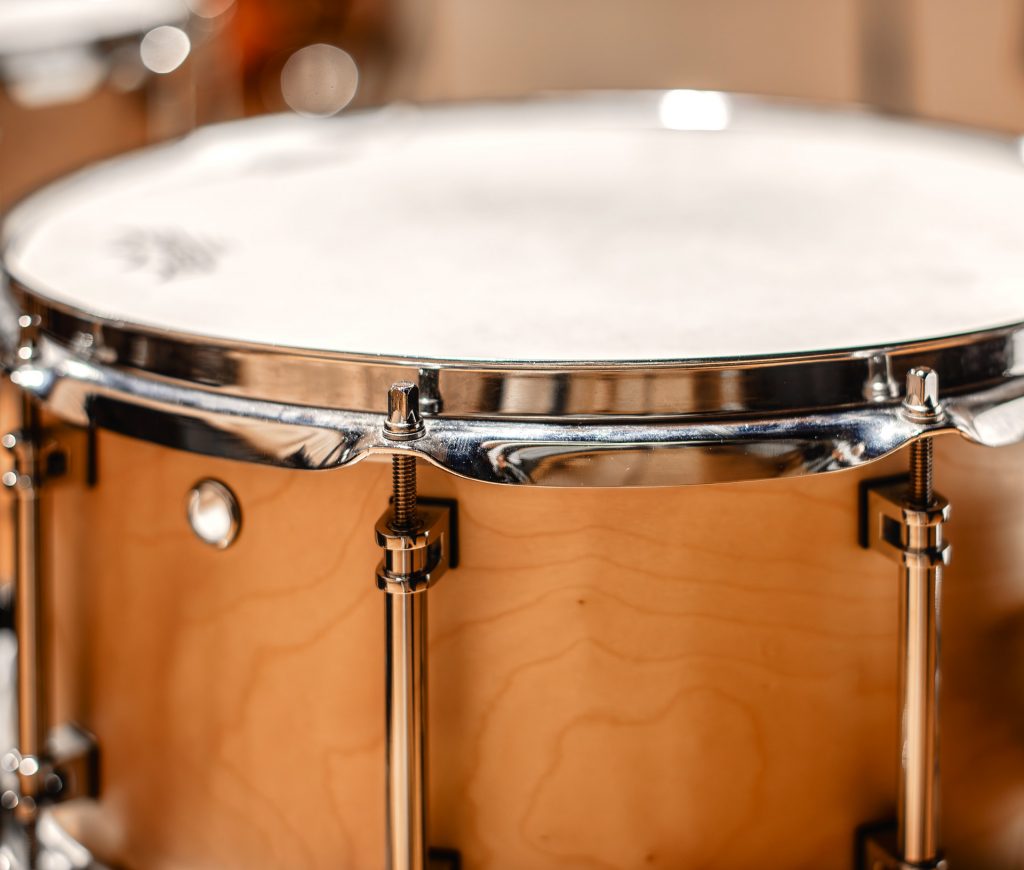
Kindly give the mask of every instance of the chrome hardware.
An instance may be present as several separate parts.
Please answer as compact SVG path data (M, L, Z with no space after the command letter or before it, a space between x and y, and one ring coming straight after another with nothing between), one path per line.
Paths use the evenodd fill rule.
M863 391L863 398L872 403L888 402L898 397L899 393L899 385L893 376L891 356L885 353L878 353L868 357L868 369Z
M700 484L814 474L858 467L883 457L928 433L956 430L972 442L997 448L1024 441L1024 365L1014 361L1014 346L1024 346L1024 325L992 333L891 351L895 373L907 372L902 355L917 347L950 371L958 392L943 401L945 413L931 423L913 420L898 402L866 401L861 394L870 356L827 360L767 361L750 369L727 363L708 371L657 365L645 374L632 364L613 369L585 366L567 372L441 368L443 415L432 418L422 437L408 445L419 457L457 475L486 482L516 485L615 487ZM297 383L290 399L275 381L201 390L182 378L158 377L75 357L47 331L40 337L38 358L13 369L10 380L64 420L82 427L89 425L207 455L292 468L322 469L346 466L372 454L394 455L397 442L384 436L381 413L358 410L359 396L346 393L327 403L308 394L307 385ZM823 384L820 399L837 399L829 384L844 384L852 371L858 391L845 397L846 405L761 414L755 394L746 395L743 416L717 413L702 402L717 381L731 374L735 382L784 395L788 384ZM661 405L635 405L639 415L622 420L615 415L626 406L616 400L606 414L580 403L607 382L621 399L649 394L629 387L645 376L665 388L656 395L682 395L677 413L656 414ZM516 406L539 415L530 419L513 417L514 407L491 403L494 396L535 396L538 390L520 391L519 385L559 380L573 386L561 417L556 406ZM395 363L358 363L341 359L330 362L331 383L344 391L387 373L417 376ZM285 376L304 372L314 381L321 377L297 354L274 357ZM267 350L252 363L260 366L277 351ZM186 350L174 358L190 363Z
M801 411L820 414L840 408L876 406L877 394L865 401L865 385L891 374L896 384L903 381L912 362L925 358L940 375L947 395L976 395L993 385L1024 375L1020 352L1024 337L1024 323L952 337L852 350L823 351L798 355L708 360L593 362L482 362L451 360L422 361L390 356L362 356L204 339L202 354L195 353L195 338L163 329L141 327L72 311L23 286L12 276L6 294L0 294L0 308L13 309L14 318L27 310L40 319L40 344L51 342L69 353L83 330L96 336L88 358L93 365L133 370L163 384L203 389L208 400L215 396L373 415L379 421L380 395L398 381L420 382L423 400L443 397L442 414L448 418L499 421L571 420L590 424L649 418L681 418L723 421L742 415L753 418ZM73 367L59 373L99 387L88 369ZM115 381L130 392L130 378ZM71 354L77 364L86 360L81 354ZM426 382L420 371L431 372Z
M187 516L191 529L200 540L217 549L227 549L236 539L241 529L241 512L237 498L229 487L222 482L212 479L205 479L196 483L189 492L187 504Z
M49 731L42 758L24 756L16 749L9 750L0 760L0 770L18 774L21 782L26 775L34 775L41 787L34 796L25 792L23 788L6 790L0 793L0 806L11 811L21 808L24 813L35 814L39 804L62 802L83 797L98 797L99 769L99 756L97 743L93 735L73 724L63 724Z
M36 358L38 351L37 346L41 320L38 315L23 314L18 317L19 343L16 353L19 363L29 362Z
M439 387L439 370L434 368L421 367L418 372L418 379L420 390L419 406L422 413L433 416L439 414L443 409L443 403Z
M423 591L436 583L449 567L448 543L450 539L450 513L447 507L417 507L415 528L402 531L395 529L394 524L398 515L400 501L396 498L394 508L379 519L375 529L377 545L385 552L377 570L377 584L379 589L394 594L413 594Z
M910 478L867 487L862 543L896 561L900 567L899 635L900 767L896 836L873 836L866 841L862 858L869 870L898 870L905 867L944 868L939 838L939 735L938 712L939 656L939 622L942 568L950 561L950 546L944 541L943 528L950 515L950 504L932 489L932 442L927 436L911 444ZM909 371L904 411L918 419L937 419L943 412L938 400L938 377L931 369L917 368Z
M426 706L427 702L426 643L427 614L425 597L420 595L388 594L386 599L387 655L386 708L386 803L387 807L386 830L387 866L390 870L425 870L427 853L427 821Z
M41 853L36 828L43 805L97 794L98 751L93 737L70 723L51 730L49 714L49 663L47 659L47 589L44 576L40 500L46 481L62 475L66 467L65 453L44 439L38 409L32 397L25 395L22 402L21 428L0 437L0 444L11 452L15 466L2 477L2 482L16 494L14 555L15 559L14 624L17 641L17 745L0 758L0 768L15 776L0 796L0 806L10 811L23 832L28 856L19 866L35 867Z
M428 867L427 820L427 642L427 589L441 577L450 564L451 519L450 507L417 503L416 455L393 455L393 503L376 524L375 537L384 554L376 573L377 587L386 593L386 719L387 867L391 870L424 870ZM388 416L384 424L384 437L403 441L422 436L423 427L418 404L418 388L409 382L393 384L388 395Z
M914 367L908 372L906 392L903 407L908 416L917 421L933 421L939 418L942 413L942 407L939 401L938 384L938 374L932 369L925 367Z
M419 439L424 434L424 426L420 412L418 387L410 382L399 382L391 386L388 395L388 411L383 430L386 439L396 441L407 441Z

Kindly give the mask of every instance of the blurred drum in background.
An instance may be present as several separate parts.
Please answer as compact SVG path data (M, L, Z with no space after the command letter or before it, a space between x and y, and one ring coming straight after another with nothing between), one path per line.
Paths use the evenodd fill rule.
M225 30L231 11L231 0L0 0L0 209L48 179L94 160L184 133L203 120L215 120L239 114L240 93L236 66Z
M897 827L868 841L865 867L922 867L1007 868L1024 860L1018 831L1024 763L1021 653L1024 465L1024 178L1014 140L692 90L429 109L390 108L321 122L282 116L222 126L76 176L21 204L4 226L12 378L27 396L21 427L3 439L17 465L5 480L18 496L19 747L4 762L19 777L2 796L14 831L32 832L60 801L54 812L100 858L132 868L426 867L426 843L458 849L466 868L849 868L855 828L891 814ZM958 552L945 578L942 713L938 709L938 625L950 502ZM102 778L88 776L97 748Z
M0 0L0 212L44 182L88 163L187 132L198 123L237 116L241 111L240 68L231 25L234 0ZM9 632L0 632L0 740L10 742L12 720L8 710L14 691L10 675L14 651ZM0 386L0 420L18 419L18 399L5 378ZM0 577L6 582L15 572L14 553L5 546L0 553ZM9 540L11 531L7 504L0 514L0 535Z
M0 0L0 212L45 181L102 158L186 133L198 123L237 116L241 111L241 86L238 50L232 28L233 0ZM0 403L11 399L0 387ZM3 552L0 562L5 567L10 554ZM9 568L3 568L0 576L9 576Z

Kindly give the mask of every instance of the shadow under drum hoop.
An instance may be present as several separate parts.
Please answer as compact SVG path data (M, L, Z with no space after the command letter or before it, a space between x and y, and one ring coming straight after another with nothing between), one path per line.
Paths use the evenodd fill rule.
M30 399L12 447L20 547L16 620L27 631L49 610L41 574L52 574L54 640L19 634L35 669L19 688L19 781L8 788L20 831L37 825L34 797L103 860L130 867L424 867L426 843L458 849L465 867L850 867L855 827L893 815L896 829L866 837L866 867L1008 867L1022 860L1019 832L1023 771L1021 467L1024 430L1024 169L1013 141L844 111L679 92L582 96L504 105L385 109L316 122L277 117L219 127L73 177L24 202L4 224L5 328L13 380ZM63 762L47 753L45 728L74 719L96 735L103 777L98 800L62 802L39 783ZM941 747L938 742L938 616L949 502L954 504L957 554L945 578ZM932 438L951 431L999 452L938 438L935 473L945 498L931 490ZM394 505L386 506L387 469L371 456L393 457ZM419 459L421 491L442 500L412 507ZM348 466L344 475L296 474Z
M52 178L102 158L185 133L194 126L198 109L195 82L208 81L216 64L209 56L220 25L192 13L186 0L2 0L0 8L0 207L5 207Z

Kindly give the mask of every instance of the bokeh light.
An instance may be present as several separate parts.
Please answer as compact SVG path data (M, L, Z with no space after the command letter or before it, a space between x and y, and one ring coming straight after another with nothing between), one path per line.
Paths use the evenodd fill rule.
M352 57L341 48L325 44L314 44L302 48L289 57L281 72L281 90L285 101L290 108L301 115L313 117L326 117L338 113L350 103L356 94L359 77L357 65Z
M165 25L154 28L146 34L140 45L140 54L143 64L151 71L158 74L167 74L180 67L190 53L191 45L188 35L178 27Z

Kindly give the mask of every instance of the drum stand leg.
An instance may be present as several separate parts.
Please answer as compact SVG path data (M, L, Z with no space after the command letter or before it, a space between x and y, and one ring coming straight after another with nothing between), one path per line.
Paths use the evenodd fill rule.
M378 588L386 593L386 841L388 870L423 870L441 863L458 867L457 852L429 854L427 819L427 591L453 562L451 508L442 504L424 505L417 502L415 454L393 455L394 503L376 524L376 541L385 553L376 574ZM424 436L424 426L419 414L418 387L403 382L391 387L384 436L395 442L412 441Z
M63 475L66 456L45 442L36 403L27 395L22 398L21 427L3 436L0 442L13 456L13 469L4 474L1 482L15 493L15 577L13 597L14 625L17 642L16 702L17 710L17 744L0 759L5 781L0 798L0 806L9 811L17 835L13 839L5 836L5 849L11 848L15 854L7 858L14 866L35 868L50 847L37 836L40 808L46 804L97 794L98 755L94 739L76 726L66 724L50 730L49 701L48 621L40 501L44 481ZM24 345L21 351L31 353L31 345ZM83 866L78 863L65 863L68 867Z
M932 442L926 435L911 446L911 471L909 481L883 483L866 489L863 545L883 553L898 563L900 580L899 619L899 695L901 730L897 824L872 831L861 844L860 865L867 870L907 870L911 868L945 868L939 837L938 696L939 672L939 611L942 572L951 552L943 537L943 526L950 514L949 502L932 490ZM910 371L904 408L910 417L926 423L941 416L936 374L923 368Z

